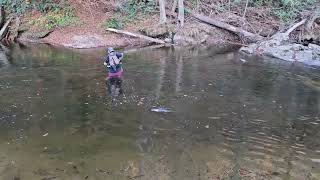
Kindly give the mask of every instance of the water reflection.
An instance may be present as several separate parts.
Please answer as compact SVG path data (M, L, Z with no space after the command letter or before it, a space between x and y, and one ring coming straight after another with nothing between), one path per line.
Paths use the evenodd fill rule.
M5 46L0 43L0 69L6 67L10 65L9 59L9 55L8 55L10 52L10 50Z
M112 97L118 97L119 95L123 94L122 83L123 82L122 78L117 77L113 77L111 78L106 81L106 85L109 93Z
M249 59L234 52L222 51L214 48L194 49L177 49L167 48L129 53L124 60L125 72L124 80L114 79L107 83L107 94L105 82L105 70L98 59L104 54L103 50L87 51L70 50L38 45L21 48L17 46L10 47L10 55L11 65L1 69L0 74L0 166L0 179L9 179L18 176L22 179L147 179L318 179L320 171L319 166L320 157L319 110L320 104L318 86L319 74L318 70L271 60ZM174 113L150 113L151 108L159 105L174 110ZM246 62L239 61L244 58Z

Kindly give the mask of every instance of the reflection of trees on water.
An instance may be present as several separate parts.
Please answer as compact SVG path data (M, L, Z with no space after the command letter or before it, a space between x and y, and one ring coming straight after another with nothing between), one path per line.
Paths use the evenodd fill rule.
M9 55L10 51L7 47L0 43L0 68L5 67L10 65L10 59Z
M159 79L158 84L157 82L156 95L156 100L160 100L159 99L161 95L161 92L163 85L164 78L165 74L166 62L166 58L160 58L160 66L158 75Z
M183 72L183 61L181 53L180 55L178 55L176 62L177 69L176 72L177 73L176 76L176 81L175 90L177 94L179 94L181 90L182 81L183 77L182 78Z

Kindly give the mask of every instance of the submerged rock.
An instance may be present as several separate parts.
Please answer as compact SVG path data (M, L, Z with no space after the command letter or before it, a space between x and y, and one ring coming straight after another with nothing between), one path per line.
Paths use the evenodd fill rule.
M164 113L168 113L173 112L173 111L167 108L160 107L158 108L153 108L150 110L151 112Z

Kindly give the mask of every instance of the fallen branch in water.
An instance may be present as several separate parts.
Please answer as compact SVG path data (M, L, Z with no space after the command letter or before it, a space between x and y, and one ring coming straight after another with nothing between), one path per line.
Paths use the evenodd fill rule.
M153 38L143 35L130 32L116 29L112 28L108 28L105 30L112 32L114 32L120 34L124 34L132 37L144 39L148 41L149 41L161 44L165 44L165 41L164 41L160 39Z

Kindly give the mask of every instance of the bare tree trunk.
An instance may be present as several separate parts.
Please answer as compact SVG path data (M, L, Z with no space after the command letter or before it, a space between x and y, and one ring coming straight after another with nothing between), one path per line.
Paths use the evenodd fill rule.
M0 28L4 25L5 19L5 15L4 6L0 6Z
M166 23L167 20L166 19L165 4L165 0L159 0L159 4L160 14L160 24L162 24Z
M247 0L246 3L246 4L243 16L244 18L246 16L247 8L248 8L249 0Z
M184 25L184 5L183 0L178 0L178 9L179 7L178 12L178 20L181 27L185 26Z

